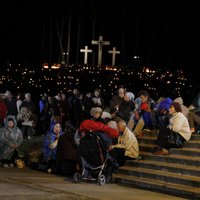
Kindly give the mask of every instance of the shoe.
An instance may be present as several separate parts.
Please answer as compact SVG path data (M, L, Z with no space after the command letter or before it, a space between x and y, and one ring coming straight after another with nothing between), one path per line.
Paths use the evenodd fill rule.
M15 167L13 163L10 163L9 167L12 168L14 168Z
M3 164L4 169L5 168L9 168L9 166L6 162L5 164Z
M141 160L142 158L142 156L141 155L137 155L139 156L135 159L137 160Z
M195 128L191 128L190 132L193 134L195 133Z
M52 169L50 168L48 168L47 171L47 173L51 174L52 173Z
M111 165L116 168L120 167L119 166L118 162L114 159L112 157L110 160Z
M152 153L155 155L169 155L169 151L167 149L163 148L155 152Z

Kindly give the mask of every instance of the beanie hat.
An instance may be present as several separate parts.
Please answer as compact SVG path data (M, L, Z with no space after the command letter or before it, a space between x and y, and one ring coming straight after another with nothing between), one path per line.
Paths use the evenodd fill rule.
M132 92L128 92L125 94L132 102L134 100L135 96Z
M160 102L158 109L159 111L164 110L168 110L172 102L173 102L171 98L167 97L167 98Z

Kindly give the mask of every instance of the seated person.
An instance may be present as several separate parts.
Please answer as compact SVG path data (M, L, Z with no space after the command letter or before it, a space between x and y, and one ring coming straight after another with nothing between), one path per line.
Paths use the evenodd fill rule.
M170 119L169 110L170 106L172 102L172 99L168 97L163 99L158 103L157 104L157 109L154 109L154 117L156 121L156 127L160 128L161 127L166 127L169 123L169 117Z
M59 137L58 142L56 156L56 173L58 174L73 175L75 172L80 170L80 159L77 146L75 143L74 138L76 130L73 127L70 123L67 123L64 132L64 134Z
M118 138L118 140L117 144L109 146L110 153L113 158L116 159L120 167L124 165L126 160L136 159L139 158L139 147L137 139L134 134L135 133L131 132L129 128L128 129L126 123L124 120L120 120L117 124L118 130L120 134Z
M0 159L4 167L14 167L14 161L11 160L15 150L20 146L23 140L23 135L21 131L17 126L17 123L14 116L8 115L5 119L4 125L0 130Z
M123 121L124 119L127 123L130 118L132 112L135 108L135 104L134 99L135 95L131 92L126 92L126 93L123 100L120 104L118 110L111 110L110 112L112 113L112 117L114 121L118 122L118 121L123 119Z
M177 102L172 102L169 109L169 113L171 117L170 117L168 126L166 127L161 127L156 141L155 142L157 146L158 149L154 152L152 152L156 155L167 155L169 154L169 150L168 149L172 147L175 148L179 148L183 147L185 142L190 140L191 136L191 134L189 124L187 118L183 115L180 104Z

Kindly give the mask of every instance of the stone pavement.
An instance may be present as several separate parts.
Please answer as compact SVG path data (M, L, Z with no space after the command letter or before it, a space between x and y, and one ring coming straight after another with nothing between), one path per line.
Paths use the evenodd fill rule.
M106 184L102 186L98 185L99 184L89 182L73 183L70 178L66 178L62 176L58 176L34 170L28 168L20 169L16 168L8 169L0 167L0 199L5 200L48 200L52 199L57 200L71 199L69 200L97 200L95 199L104 200L112 199L119 200L160 200L158 199L167 200L184 200L181 198L165 194L152 192L150 191L124 187L114 184Z

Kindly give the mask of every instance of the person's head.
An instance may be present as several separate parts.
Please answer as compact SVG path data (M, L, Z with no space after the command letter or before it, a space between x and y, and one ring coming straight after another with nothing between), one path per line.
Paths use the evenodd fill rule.
M14 119L12 118L8 118L7 122L8 120L8 126L9 128L13 128L15 124L14 121Z
M103 111L102 110L100 107L93 107L92 109L91 107L90 114L93 118L97 119L101 116Z
M144 90L141 90L138 94L138 96L141 100L143 102L147 102L150 96L148 92Z
M118 91L118 95L120 98L124 98L125 94L125 89L123 88L119 88Z
M66 99L66 95L63 93L61 93L61 99L64 100Z
M135 95L131 92L127 92L124 97L124 101L130 102L128 101L134 101L134 99Z
M77 95L79 92L77 88L76 88L74 89L73 89L72 93L75 95Z
M56 123L54 126L53 130L55 134L59 134L61 130L61 126L60 123Z
M29 101L27 102L31 101L31 94L30 93L26 93L25 96L26 101Z
M126 122L123 120L119 120L117 123L117 127L119 132L124 132L124 131L126 128Z
M99 89L95 89L94 92L95 97L99 97L100 96L100 92Z
M6 99L7 97L8 99L13 97L12 93L8 90L7 90L4 95Z
M89 90L87 93L86 91L86 96L90 98L91 98L92 94Z
M177 102L172 102L169 109L169 114L174 114L176 112L182 112L181 105Z

